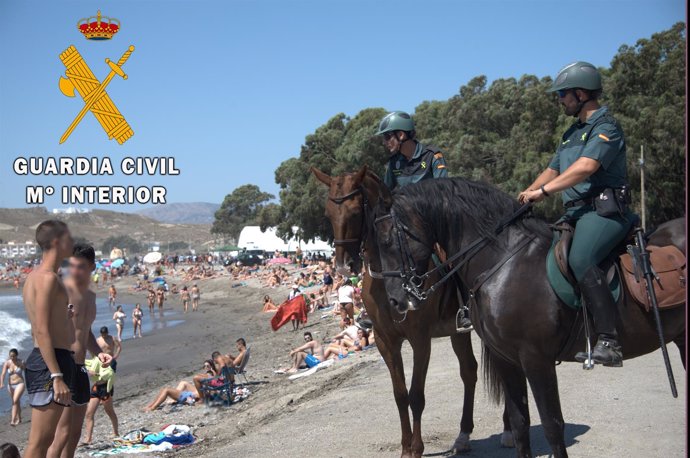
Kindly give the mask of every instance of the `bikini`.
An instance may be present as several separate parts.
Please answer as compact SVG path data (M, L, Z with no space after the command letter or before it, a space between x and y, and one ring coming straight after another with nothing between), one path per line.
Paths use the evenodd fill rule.
M10 389L15 390L20 385L25 384L24 380L20 381L22 382L14 383L9 383L8 385ZM11 371L10 372L10 377L12 374L22 376L22 370L20 367L16 366L15 365L15 369Z

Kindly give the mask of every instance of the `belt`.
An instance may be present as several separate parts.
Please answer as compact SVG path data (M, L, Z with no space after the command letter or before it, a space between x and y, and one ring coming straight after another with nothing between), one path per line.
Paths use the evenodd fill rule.
M587 197L589 198L585 198L576 200L574 200L564 203L564 207L569 209L570 208L582 206L587 205L593 205L594 203L595 198L593 197Z

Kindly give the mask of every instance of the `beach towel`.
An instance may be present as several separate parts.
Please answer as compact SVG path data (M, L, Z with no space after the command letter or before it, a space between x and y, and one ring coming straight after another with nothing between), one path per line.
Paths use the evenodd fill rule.
M294 318L302 323L307 323L307 309L305 300L303 295L299 295L294 298L281 304L271 320L271 326L274 331L276 331L285 324L289 322Z
M311 368L305 371L299 372L287 378L290 380L295 380L304 377L312 375L321 369L329 367L335 363L335 360L329 358L329 360L322 362Z

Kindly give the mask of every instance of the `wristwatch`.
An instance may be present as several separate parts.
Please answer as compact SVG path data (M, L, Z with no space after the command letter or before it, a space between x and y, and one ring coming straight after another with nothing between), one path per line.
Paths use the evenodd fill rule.
M545 191L544 185L541 185L540 188L541 192L545 195L543 196L550 197L550 194Z

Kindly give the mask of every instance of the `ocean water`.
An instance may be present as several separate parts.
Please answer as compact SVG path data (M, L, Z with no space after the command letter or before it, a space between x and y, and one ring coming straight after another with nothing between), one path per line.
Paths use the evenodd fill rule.
M9 291L0 293L0 365L6 361L10 348L17 348L21 359L25 360L33 346L31 335L31 328L27 318L20 292ZM152 316L149 312L144 299L142 305L144 309L142 332L145 340L147 334L153 333L157 330L178 325L183 322L183 314L174 310L166 309L162 317L156 311ZM92 328L94 334L98 337L100 327L107 326L111 335L116 335L115 324L112 318L115 309L109 306L107 297L97 297L97 315ZM117 301L117 305L122 305L127 316L122 336L124 341L132 338L133 328L131 318L131 313L135 305ZM7 389L2 389L0 393L0 414L6 413L11 408L11 403ZM106 291L100 291L99 295L104 296ZM24 404L27 399L24 395Z

